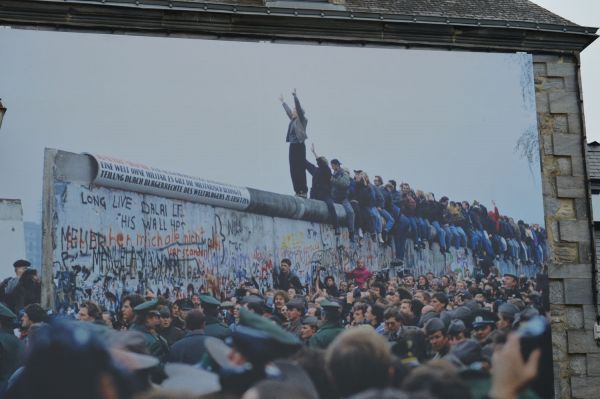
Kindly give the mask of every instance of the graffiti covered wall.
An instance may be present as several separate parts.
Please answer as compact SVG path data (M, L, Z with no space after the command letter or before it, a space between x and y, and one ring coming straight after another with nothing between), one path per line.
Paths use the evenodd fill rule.
M262 289L272 287L272 268L283 258L291 258L294 270L305 284L310 284L313 277L313 254L346 240L336 238L330 226L305 221L276 218L155 196L69 182L56 182L54 186L55 198L53 264L56 304L60 308L89 298L113 310L118 305L123 294L134 292L143 292L148 288L174 299L186 293L188 285L192 283L196 290L209 291L218 295L232 292L241 282L255 280ZM392 255L372 244L343 250L353 255L345 258L340 268L334 267L336 275L349 267L359 255L373 261L379 257L388 258Z
M350 241L345 227L340 236L335 236L332 225L291 218L276 217L172 198L96 185L91 178L80 177L94 174L72 170L90 164L86 155L69 154L77 160L77 168L57 156L59 174L52 179L51 217L51 265L54 305L60 310L85 300L93 300L111 310L117 309L123 296L130 293L143 293L148 289L174 300L187 295L189 290L211 292L218 297L231 295L242 282L252 281L263 290L272 287L272 275L282 258L291 258L293 270L305 285L311 285L319 268L339 279L354 267L357 259L362 256L372 270L386 269L392 265L393 253L391 247L381 246L366 238L355 243ZM405 267L416 273L431 271L438 274L456 270L466 276L473 271L472 257L460 249L442 256L436 244L424 250L414 251L408 239ZM306 206L319 205L316 201L309 201Z

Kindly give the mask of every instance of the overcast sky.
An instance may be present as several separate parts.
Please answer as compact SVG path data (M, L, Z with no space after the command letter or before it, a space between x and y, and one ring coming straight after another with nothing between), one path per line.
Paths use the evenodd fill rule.
M384 177L405 180L416 187L451 197L489 201L496 199L502 211L536 222L542 221L538 169L532 174L523 160L508 161L518 135L532 123L525 103L517 101L515 89L524 80L519 66L504 56L458 53L281 45L26 31L0 28L0 48L4 49L0 69L0 96L9 109L0 134L0 198L22 198L26 220L39 221L44 146L78 152L97 152L210 179L282 193L291 193L284 136L287 122L276 98L281 92L291 101L290 91L296 86L309 118L309 142L315 142L320 153L341 159L349 168L361 168ZM582 79L588 141L600 139L600 94L600 39L582 53ZM600 26L600 2L596 0L536 0L538 4L578 24ZM499 64L504 66L505 76L498 80ZM506 112L488 112L495 107ZM520 196L527 191L526 202Z
M538 164L530 169L514 150L518 138L529 129L536 129L530 56L522 55L273 44L67 33L2 29L0 35L3 61L0 65L0 88L9 109L0 134L0 179L3 183L2 196L23 199L25 220L39 220L44 147L112 156L222 182L293 195L289 174L285 138L288 120L277 98L282 92L289 102L295 86L308 116L309 143L314 142L320 154L340 159L345 166L408 182L414 187L459 200L478 200L489 206L496 199L501 212L532 222L543 222Z

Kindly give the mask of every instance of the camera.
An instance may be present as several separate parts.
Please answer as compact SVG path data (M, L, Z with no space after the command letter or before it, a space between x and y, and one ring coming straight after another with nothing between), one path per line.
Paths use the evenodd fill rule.
M517 333L520 336L522 353L524 359L528 359L531 352L536 349L541 347L542 343L541 337L549 330L549 324L543 316L535 316L524 323L518 328Z

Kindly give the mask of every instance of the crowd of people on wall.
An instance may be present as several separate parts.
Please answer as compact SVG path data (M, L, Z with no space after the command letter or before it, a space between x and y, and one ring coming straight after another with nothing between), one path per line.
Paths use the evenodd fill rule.
M339 159L328 160L323 156L318 155L312 143L311 148L316 164L307 160L305 147L307 119L294 89L294 108L292 109L280 98L290 120L285 141L290 143L289 154L290 172L295 193L301 197L324 201L327 206L330 220L337 234L341 233L334 203L342 205L345 212L350 241L361 239L366 234L378 243L393 245L397 265L404 262L407 238L412 238L416 250L431 248L434 241L438 243L440 252L445 255L451 247L467 249L476 259L506 259L518 265L543 265L547 257L545 229L538 224L530 224L500 213L494 201L490 210L480 202L454 199L443 196L438 200L434 193L414 189L404 181L399 186L396 180L391 179L384 183L382 176L376 175L371 180L365 170L355 169L352 176L348 168L343 167ZM307 170L312 177L312 184L309 192L306 177Z
M0 304L0 397L13 398L55 397L68 398L279 398L522 398L550 397L552 372L547 302L548 281L541 275L531 279L510 274L499 275L493 266L488 274L466 279L461 275L413 275L405 271L394 276L375 271L360 258L341 281L319 274L311 291L301 285L289 259L282 259L273 287L262 291L250 281L217 298L208 292L188 291L188 296L173 302L147 289L142 295L132 293L123 297L119 314L112 314L90 300L79 304L77 315L54 315L38 303Z

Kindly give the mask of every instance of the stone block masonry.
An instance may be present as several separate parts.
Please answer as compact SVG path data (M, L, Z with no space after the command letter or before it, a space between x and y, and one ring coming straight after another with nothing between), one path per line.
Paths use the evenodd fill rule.
M547 228L554 233L548 236L552 255L552 262L549 266L555 381L555 397L560 398L598 398L599 373L597 369L600 350L593 338L593 325L595 321L595 311L592 304L592 267L588 249L593 240L590 236L589 193L588 181L585 172L584 132L582 121L582 109L579 93L578 66L576 56L561 56L533 55L534 73L540 140L543 156L542 166L544 202ZM558 226L557 231L551 226Z

